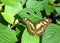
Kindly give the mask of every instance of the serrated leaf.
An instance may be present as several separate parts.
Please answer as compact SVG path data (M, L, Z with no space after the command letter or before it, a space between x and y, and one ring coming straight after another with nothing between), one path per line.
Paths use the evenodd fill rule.
M22 4L20 3L18 3L15 7L11 6L5 5L5 12L8 12L14 16L20 11L22 10Z
M14 16L7 12L2 12L2 15L3 17L8 23L13 24L14 20Z
M42 43L56 43L60 42L60 26L59 26L55 24L51 24L47 27L42 39Z
M39 43L39 37L37 36L31 36L27 31L27 29L25 29L22 37L22 42L20 43Z
M41 12L39 12L32 8L27 8L23 9L22 11L20 11L18 15L22 18L26 17L27 18L31 20L32 22L36 22L42 19L42 17Z
M10 28L4 25L3 26L0 22L0 43L15 43L17 40L16 36Z

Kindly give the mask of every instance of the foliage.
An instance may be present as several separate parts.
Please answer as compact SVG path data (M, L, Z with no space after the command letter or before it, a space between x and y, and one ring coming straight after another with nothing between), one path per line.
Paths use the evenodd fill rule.
M13 1L9 0L0 0L0 43L60 43L60 0L11 0ZM35 23L45 18L51 18L52 19L52 23L47 27L43 35L42 36L38 36L34 35L36 36L32 36L27 32L27 28L28 29L26 25L23 21L22 19L24 18L27 18L33 22L34 23Z

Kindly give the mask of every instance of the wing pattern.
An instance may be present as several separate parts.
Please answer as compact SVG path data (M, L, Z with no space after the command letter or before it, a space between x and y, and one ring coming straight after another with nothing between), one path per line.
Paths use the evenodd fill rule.
M34 23L32 23L29 19L25 18L23 18L23 22L24 21L28 28L27 31L28 29L29 34L34 35L36 35L41 36L44 32L46 28L52 21L52 20L48 18L49 19L44 19L38 22Z

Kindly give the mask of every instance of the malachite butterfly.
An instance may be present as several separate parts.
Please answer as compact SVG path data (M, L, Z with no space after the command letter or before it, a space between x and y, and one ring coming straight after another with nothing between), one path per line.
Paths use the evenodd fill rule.
M35 23L34 23L30 20L26 18L23 18L23 20L27 26L28 27L27 31L28 29L29 34L35 36L33 35L38 35L39 36L43 35L44 32L46 28L52 21L52 19L49 19L51 18L41 20Z

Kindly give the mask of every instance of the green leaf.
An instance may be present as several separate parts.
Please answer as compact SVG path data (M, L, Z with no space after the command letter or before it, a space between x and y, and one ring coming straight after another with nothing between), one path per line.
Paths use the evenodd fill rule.
M32 22L36 22L42 19L42 17L41 12L39 12L32 8L27 8L23 9L22 11L20 11L18 15L22 18L26 17L27 18L31 20Z
M16 36L17 34L15 30L12 30L12 31Z
M33 8L37 10L35 11L40 11L44 9L44 4L43 6L44 2L42 0L40 3L40 1L28 0L26 4L27 9L28 8Z
M54 4L54 1L56 0L49 0L50 2L50 4Z
M13 24L14 20L14 16L7 12L2 12L2 15L3 17L8 23Z
M49 5L45 7L45 11L48 16L52 13L51 12L55 11L54 10L54 6Z
M59 41L58 43L60 43Z
M4 25L3 26L0 22L0 43L15 43L17 40L16 36L10 28Z
M43 4L45 8L49 3L49 0L43 0L44 4Z
M20 0L21 4L24 5L26 1L27 0Z
M16 30L15 31L17 36L21 31L19 30L20 29L16 27Z
M56 3L58 4L53 4L56 6L60 6L60 3Z
M0 13L2 10L2 6L4 5L0 3Z
M56 19L56 21L59 25L60 23L60 19Z
M25 29L22 37L22 42L20 43L39 43L39 37L37 36L31 36L27 31L27 29Z
M14 6L16 6L19 2L19 0L11 0L13 1L9 0L5 1L7 0L1 0L5 5Z
M59 26L55 24L51 24L47 27L42 39L42 43L56 43L60 42L60 26Z
M55 9L58 15L60 15L60 7L55 7Z
M14 16L20 11L22 10L22 6L21 3L18 3L17 5L13 7L14 6L11 6L5 5L5 12L8 12Z

